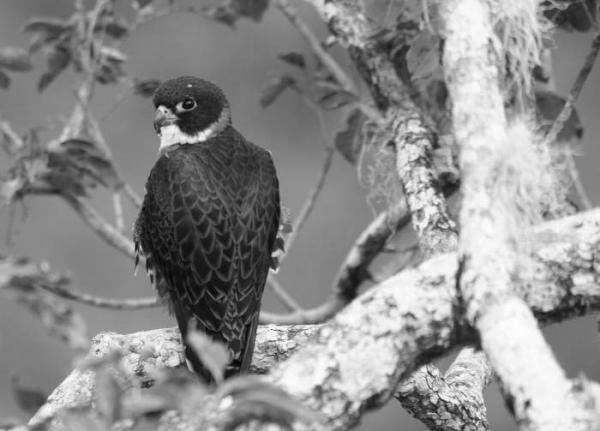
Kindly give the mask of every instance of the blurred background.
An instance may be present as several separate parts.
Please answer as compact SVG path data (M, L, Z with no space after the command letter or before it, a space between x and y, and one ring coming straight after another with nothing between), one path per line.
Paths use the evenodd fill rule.
M304 43L280 12L271 6L260 23L240 19L235 29L185 13L170 15L142 25L121 46L130 59L125 66L129 75L144 79L165 79L185 74L203 77L223 87L231 103L234 124L247 138L272 151L279 173L283 203L296 215L321 168L322 144L316 119L293 92L286 93L271 107L263 110L258 103L263 85L287 67L274 57L288 51L308 52ZM74 288L100 296L125 298L154 294L143 270L134 278L132 262L98 239L62 201L54 197L32 197L25 199L25 210L19 209L11 230L7 208L0 210L1 252L29 256L38 261L47 260L54 270L71 274ZM331 284L352 242L373 217L355 170L337 154L318 205L291 250L279 274L280 282L306 307L317 305L329 295ZM0 304L0 418L11 416L26 418L14 402L11 390L11 376L19 376L23 384L50 392L72 369L72 352L56 338L50 337L37 319L11 301L1 299ZM125 179L141 194L148 173L157 156L158 140L152 128L153 106L149 100L131 95L115 106L120 91L113 86L99 86L92 107L101 120L101 125ZM64 72L41 96L35 88L44 60L38 57L34 72L14 75L10 90L0 92L0 112L21 132L32 126L67 117L73 108L74 73ZM600 340L595 316L544 329L556 354L571 377L583 374L600 381ZM583 183L594 205L600 204L600 142L600 67L595 67L576 106L585 130L578 163ZM0 6L0 46L26 46L28 38L21 31L22 24L33 15L67 17L73 12L72 0L3 0ZM101 331L132 332L175 325L165 310L115 311L75 305L86 319L89 337ZM591 38L589 34L558 33L554 62L558 93L566 95L587 53ZM383 410L365 415L361 430L423 430L424 426L407 415L394 399ZM486 391L491 428L500 431L517 429L494 385ZM327 35L323 24L308 7L298 7L306 21L321 38ZM110 194L99 190L94 196L94 203L112 220ZM330 138L344 125L337 115L327 116ZM265 310L284 311L269 293L264 300ZM131 226L137 213L125 202L127 226ZM350 68L350 62L341 56L341 63Z

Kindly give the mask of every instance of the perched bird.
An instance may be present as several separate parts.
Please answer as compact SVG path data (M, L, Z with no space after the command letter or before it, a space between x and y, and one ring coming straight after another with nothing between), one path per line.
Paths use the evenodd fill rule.
M232 360L225 375L247 370L251 362L263 290L276 246L280 215L278 180L272 158L268 151L248 141L232 126L228 101L221 90L212 83L193 77L181 77L164 82L156 91L153 100L156 110L154 126L160 137L159 157L149 175L143 204L135 225L134 238L137 253L146 257L147 267L161 297L165 298L175 316L184 341L190 325L227 346ZM186 356L194 371L209 381L210 376L193 350L186 343Z

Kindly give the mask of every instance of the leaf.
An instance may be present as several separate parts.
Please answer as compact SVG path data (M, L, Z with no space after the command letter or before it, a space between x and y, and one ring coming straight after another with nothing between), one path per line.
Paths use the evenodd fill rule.
M553 92L539 90L535 92L537 120L541 130L545 133L551 128L553 123L559 115L566 103L566 99ZM559 133L557 137L557 142L567 142L576 138L581 139L583 135L583 128L578 115L575 109L573 109L570 116L564 124L563 128Z
M428 32L421 32L412 42L406 54L406 63L410 77L414 81L415 85L418 89L426 88L427 84L435 79L441 78L440 47L440 40L439 36L433 35Z
M230 7L241 16L250 18L256 21L260 21L269 4L269 0L231 0Z
M160 80L152 79L141 81L135 80L134 87L134 93L143 97L149 98L153 96L156 89L160 86L161 82Z
M299 53L295 52L290 52L286 53L282 53L277 56L280 60L292 66L299 67L297 68L305 69L306 63L303 55Z
M343 90L337 90L335 91L329 92L324 95L320 98L318 102L321 107L326 110L334 110L353 102L357 101L357 97L353 93Z
M92 187L98 184L108 188L117 188L121 182L112 161L105 156L104 152L100 150L94 142L88 140L77 138L73 138L64 141L52 147L48 154L48 168L55 173L60 173L69 177L75 182L81 183L84 187Z
M0 48L0 67L17 72L23 72L32 70L33 66L31 62L30 55L28 51L21 48L7 46Z
M95 77L98 82L104 85L117 82L125 74L121 65L128 59L125 54L113 47L104 46L100 48L101 60L101 64L100 69L96 70Z
M129 32L129 26L127 22L123 20L116 18L114 16L109 19L107 19L102 23L98 23L94 31L103 31L109 36L115 39L120 39L126 36Z
M23 32L36 33L44 33L48 35L57 35L72 28L71 24L65 21L58 18L52 17L33 17L28 20L25 24L23 28Z
M269 106L282 94L284 90L296 84L294 78L288 75L283 75L270 81L262 90L261 96L259 102L262 108L265 108Z
M47 397L48 396L38 389L27 388L20 385L18 376L13 376L11 380L13 394L19 408L32 416L41 406L45 404Z
M205 334L198 330L190 328L186 341L187 341L202 363L211 374L219 385L223 380L225 368L229 363L231 358L229 352L223 343L216 342L211 339Z
M101 417L110 425L121 418L121 400L123 395L123 391L115 377L113 371L110 367L105 366L100 370L96 372L95 379L95 401L96 409Z
M362 146L362 127L366 118L359 109L354 109L346 119L346 128L343 130L338 132L335 137L335 147L350 164L356 165Z
M45 90L51 82L53 82L58 75L67 68L71 60L71 53L69 49L62 45L55 45L52 50L48 55L47 62L47 70L41 77L38 83L38 91L41 92Z
M9 76L4 72L1 69L0 71L0 89L7 89L10 85L11 80Z
M113 47L107 46L105 45L100 48L100 52L101 56L105 58L107 61L111 62L122 63L127 61L127 56L121 51Z
M570 32L573 31L587 32L597 20L596 9L596 0L584 0L586 1L569 2L547 1L542 2L541 6L544 16L550 20L556 25L562 29Z

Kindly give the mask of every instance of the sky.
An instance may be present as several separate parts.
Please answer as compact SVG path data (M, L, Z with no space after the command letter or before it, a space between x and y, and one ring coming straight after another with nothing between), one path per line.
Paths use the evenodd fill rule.
M264 84L289 68L275 58L277 54L291 51L308 52L303 41L277 10L271 8L260 23L240 21L235 30L191 15L179 14L162 18L141 26L121 47L130 58L125 67L129 75L144 79L166 79L181 75L196 75L214 82L223 88L230 101L234 125L249 139L272 151L280 178L282 199L293 215L297 214L320 169L323 154L322 141L315 117L293 93L284 94L271 108L263 109L257 104ZM26 200L26 214L18 216L13 228L11 244L6 244L9 211L0 210L0 250L11 254L29 256L36 260L47 260L54 269L72 275L74 288L100 296L124 298L153 295L150 283L141 271L134 277L132 263L98 239L64 203L53 197L34 197ZM297 300L306 307L317 305L329 295L331 284L350 246L373 217L355 170L337 154L330 174L316 208L286 259L278 278ZM0 418L8 416L26 417L18 409L10 394L10 377L19 375L23 384L51 391L72 369L72 354L60 341L49 336L38 320L8 300L0 298ZM146 177L156 158L158 140L152 128L153 108L150 101L136 96L126 97L117 105L122 89L100 86L92 108L101 119L101 125L125 179L141 194ZM0 111L18 131L68 116L73 106L74 73L66 72L40 96L35 85L44 63L41 57L35 59L36 70L27 74L13 74L13 84L8 91L0 91ZM550 327L544 330L557 356L571 377L582 374L600 380L600 341L594 316ZM576 106L586 132L577 159L583 182L594 204L600 203L600 172L597 167L600 160L600 120L600 67L595 67ZM71 0L3 0L0 6L0 45L25 46L28 38L19 30L28 17L50 15L65 17L72 11ZM115 311L76 306L86 320L90 337L101 331L131 332L175 325L165 310ZM558 92L566 94L587 52L590 36L559 33L554 58ZM367 414L360 429L422 431L423 425L409 417L394 400L380 412ZM487 390L490 423L495 431L515 430L516 426L507 413L497 389L493 386ZM318 35L325 36L327 31L310 8L301 7L302 14ZM110 219L110 195L99 190L93 196L93 203ZM327 115L328 140L344 125L338 115ZM271 295L265 294L264 309L282 312L281 307ZM126 224L131 227L137 212L125 203ZM350 67L349 59L339 56L343 66Z

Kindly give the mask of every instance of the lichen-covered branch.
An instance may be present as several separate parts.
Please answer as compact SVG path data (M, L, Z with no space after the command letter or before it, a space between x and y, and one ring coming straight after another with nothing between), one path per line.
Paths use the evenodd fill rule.
M483 391L491 379L491 371L484 353L469 347L462 350L445 375L441 375L440 371L435 367L428 365L424 366L400 383L396 397L409 412L420 419L431 431L446 431L485 430L489 429L483 395Z
M398 382L407 377L414 368L444 354L454 347L474 341L472 332L465 330L457 310L456 274L458 269L456 253L438 255L417 268L401 273L363 294L326 324L315 327L260 327L254 366L262 372L294 351L294 355L271 370L267 378L326 416L328 429L348 429L357 423L365 410L379 407L395 394ZM537 230L534 240L534 259L535 271L519 293L540 321L545 323L556 322L600 309L600 209L545 224ZM109 334L97 338L95 344L102 340L104 347L96 353L106 352L110 346L126 347L126 360L143 381L154 366L179 366L182 362L178 333L174 329L152 331L124 336ZM82 376L76 371L55 391L48 403L31 421L38 421L59 405L89 398L91 377Z
M372 27L359 2L344 0L332 1L308 0L317 10L328 25L329 29L347 49L363 79L369 88L377 106L385 116L386 127L390 141L394 144L397 155L397 170L407 199L413 227L419 236L419 243L425 255L452 250L456 246L455 235L447 235L447 231L455 232L455 226L446 209L444 199L432 169L431 156L433 134L425 122L420 110L411 99L409 93L400 79L388 54L378 43L374 36L376 29Z
M457 243L456 226L450 216L433 168L431 157L433 137L432 132L425 122L419 107L411 99L410 92L404 85L387 53L372 36L375 32L357 2L342 1L332 2L311 1L327 22L330 29L347 48L365 82L369 87L377 105L385 113L389 139L395 144L397 171L405 193L412 224L418 236L420 247L426 258L434 254L454 250ZM412 377L413 381L408 383L400 399L408 410L418 418L428 424L432 415L440 414L445 407L449 412L454 406L441 403L416 405L413 401L418 395L427 400L437 396L433 391L425 396L419 391L411 393L408 388L416 390L421 387L417 382L431 381L432 375L441 375L430 367L427 369L419 369ZM476 415L485 418L485 407L481 393L468 395L468 398L480 400L479 411L453 420L457 422L466 422ZM447 394L452 392L452 388L441 377L434 385L445 388ZM473 361L479 361L477 369L487 370L484 355L479 355ZM472 387L462 381L455 386ZM472 376L466 374L467 381Z
M460 147L461 190L463 198L460 214L461 234L459 248L460 270L460 289L464 299L466 319L479 333L481 344L502 384L517 420L525 430L594 429L594 413L587 409L575 398L571 383L554 357L525 302L514 294L515 280L522 275L517 272L518 253L506 229L506 210L497 204L493 186L495 169L504 162L502 148L508 144L504 102L499 87L500 80L498 55L504 55L495 51L492 16L489 2L482 0L452 0L440 6L444 40L444 75L452 101L452 113L455 139Z
M162 368L172 368L186 365L179 330L175 328L165 328L123 335L109 332L99 334L93 338L88 357L105 357L116 351L121 351L123 356L121 363L126 371L142 386L146 387L152 384L157 373ZM269 325L259 327L257 335L252 368L253 373L264 374L277 362L284 360L306 343L318 327L313 326L291 326L285 327ZM74 369L52 393L45 404L28 423L31 427L44 422L55 415L58 410L64 407L87 405L92 399L94 380L94 371Z

